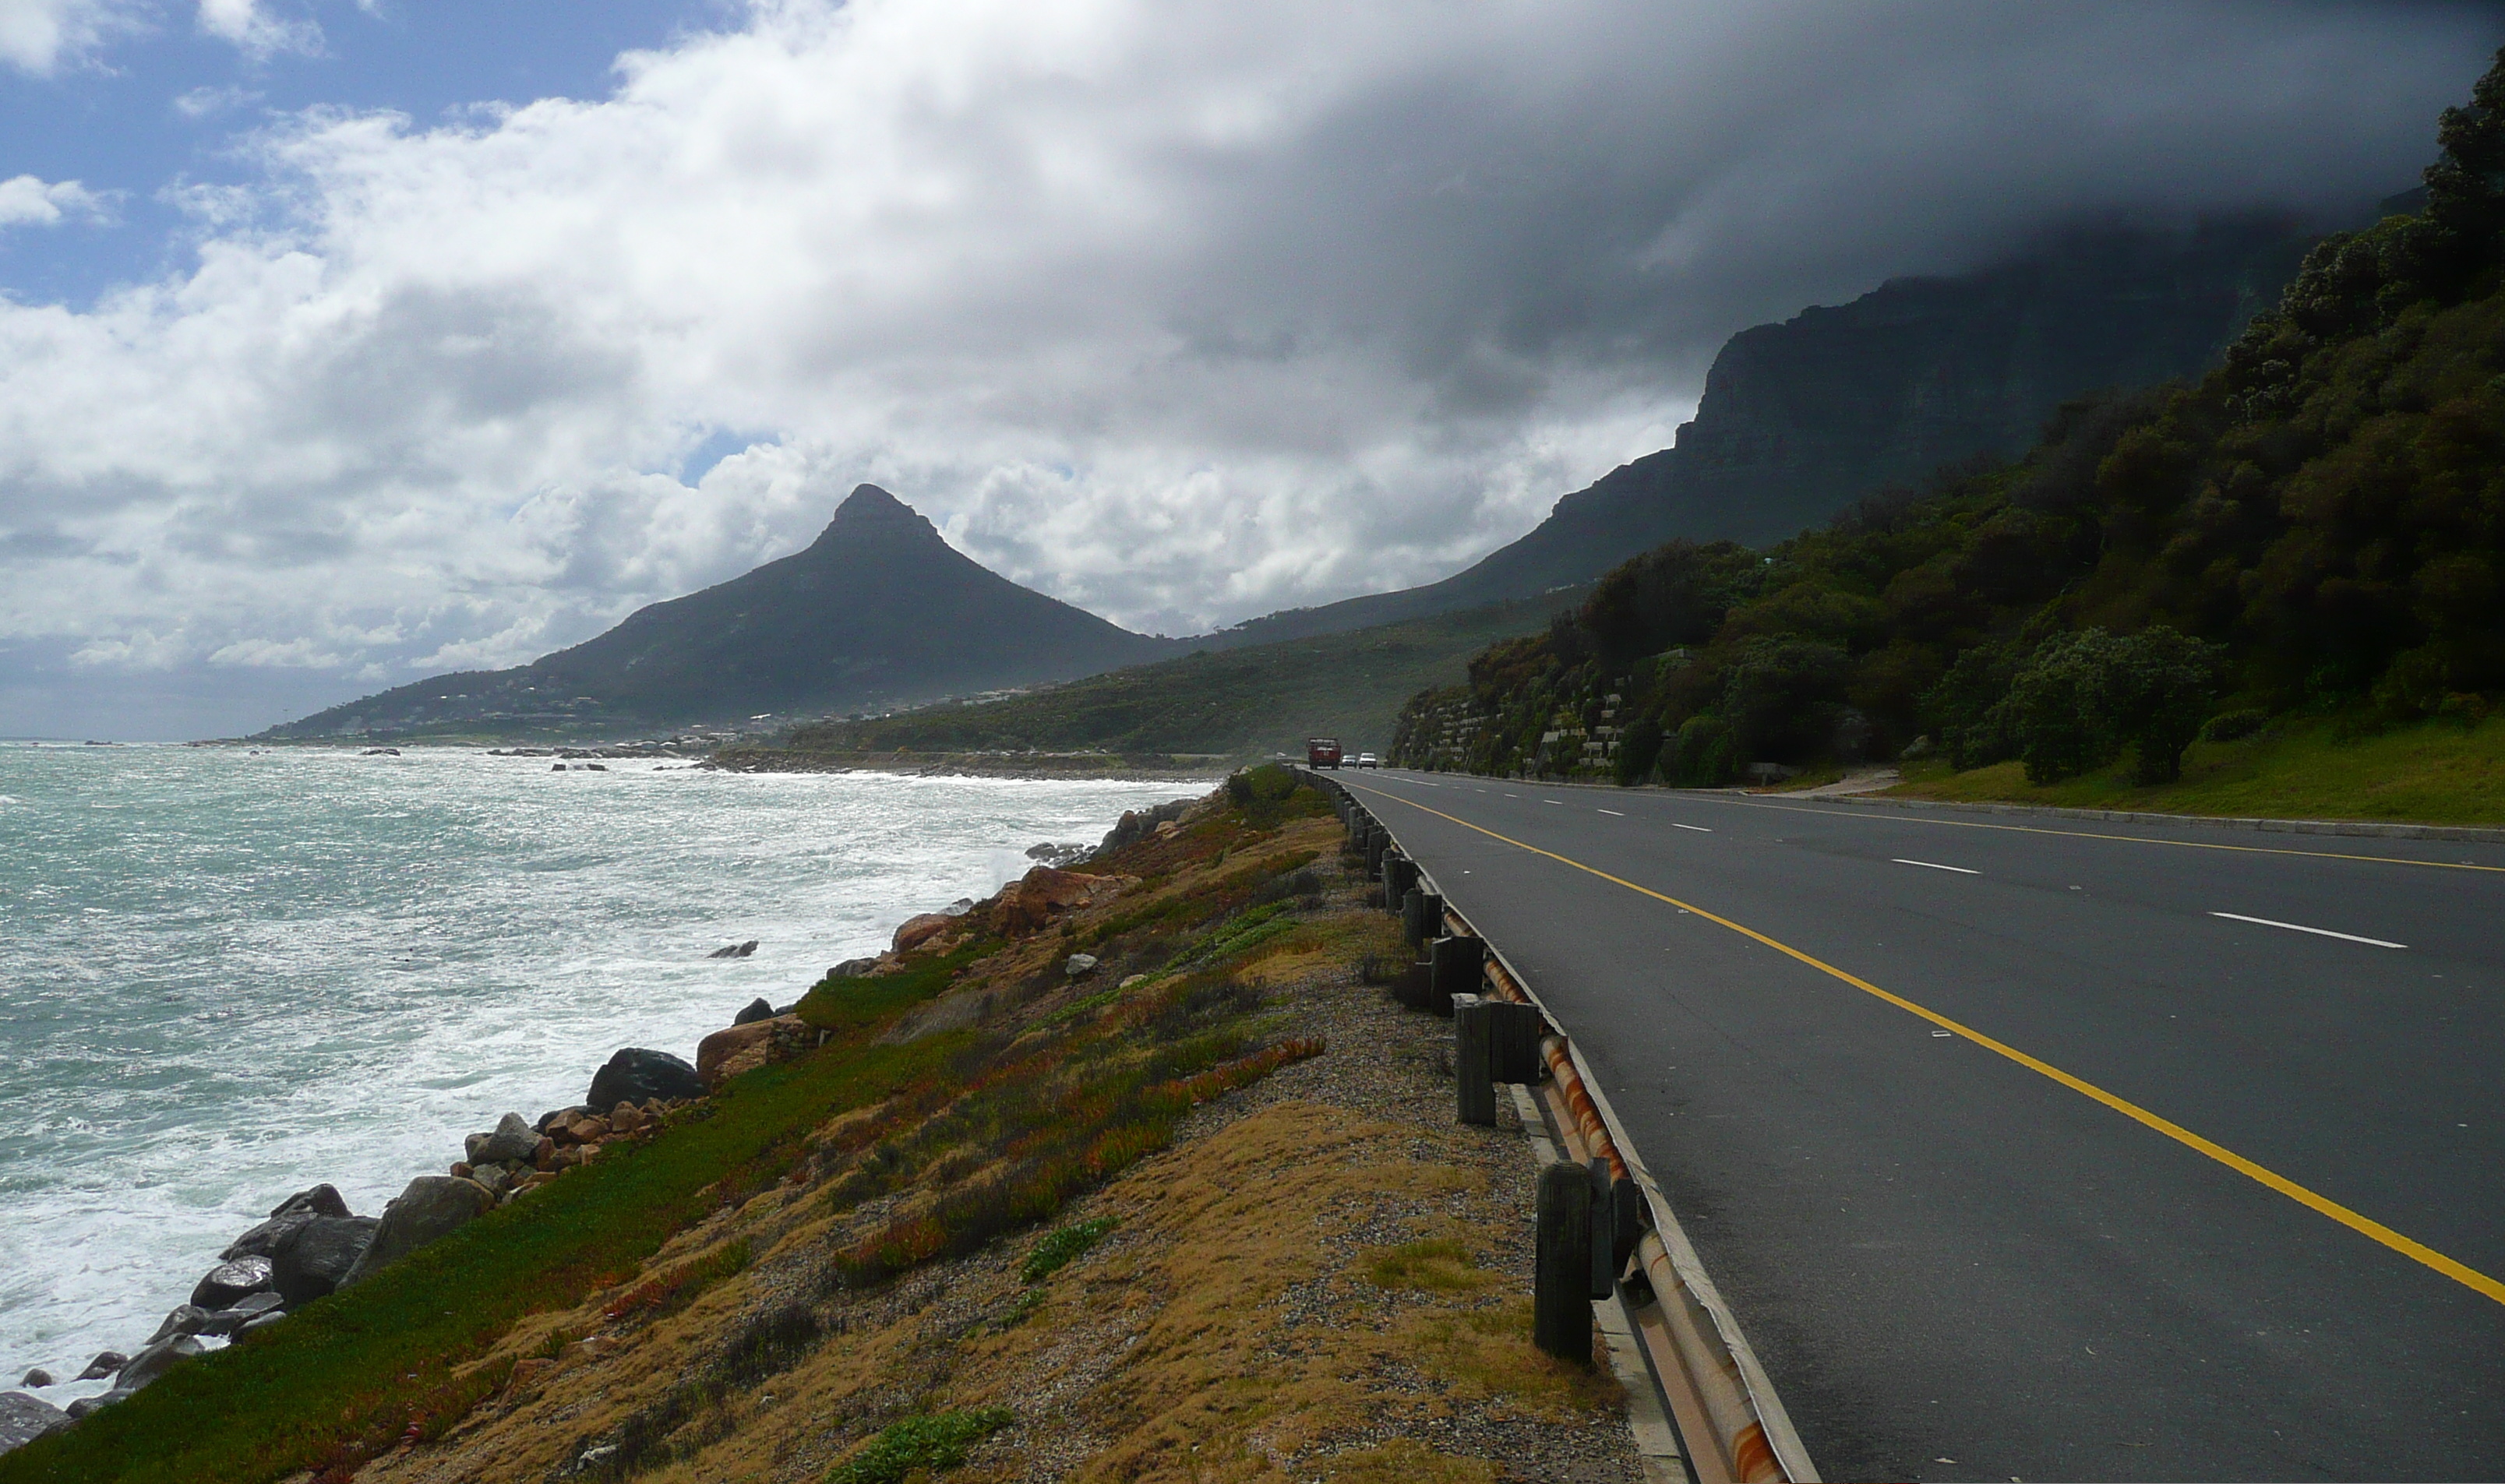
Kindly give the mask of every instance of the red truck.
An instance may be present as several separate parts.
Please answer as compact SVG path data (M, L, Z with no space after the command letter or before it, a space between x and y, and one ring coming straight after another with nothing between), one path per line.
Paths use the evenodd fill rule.
M1328 767L1336 770L1341 766L1342 753L1340 744L1336 738L1317 737L1308 739L1308 765L1315 768Z

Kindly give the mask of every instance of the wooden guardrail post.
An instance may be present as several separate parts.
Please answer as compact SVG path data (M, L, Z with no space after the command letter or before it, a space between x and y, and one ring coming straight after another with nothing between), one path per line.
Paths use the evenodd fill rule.
M1427 891L1423 885L1413 886L1402 901L1404 940L1415 949L1438 935L1444 911L1443 900L1439 894Z
M1387 853L1384 865L1387 909L1397 915L1405 910L1405 899L1423 875L1422 869L1403 853L1395 850Z
M1605 1158L1593 1157L1585 1167L1592 1194L1589 1237L1588 1300L1599 1300L1614 1296L1619 1266L1611 1261L1616 1243L1617 1219L1610 1166Z
M1368 880L1381 879L1383 860L1390 847L1390 835L1388 830L1377 823L1369 826L1364 844L1366 872Z
M1535 1343L1541 1351L1570 1362L1589 1366L1592 1359L1592 1315L1590 1294L1591 1213L1591 1178L1583 1165L1561 1161L1541 1169L1535 1203Z
M1453 996L1477 993L1485 958L1485 945L1483 939L1451 936L1435 938L1429 947L1429 962L1432 966L1429 1007L1444 1011L1453 1002Z
M1458 1122L1493 1128L1496 1122L1495 1083L1490 1061L1493 1007L1474 994L1452 995L1450 1003L1455 1029L1454 1066L1456 1082Z
M1535 1084L1543 1075L1544 1063L1540 1054L1540 1041L1547 1029L1540 1011L1535 1006L1490 998L1486 1000L1490 1031L1490 1068L1494 1082Z

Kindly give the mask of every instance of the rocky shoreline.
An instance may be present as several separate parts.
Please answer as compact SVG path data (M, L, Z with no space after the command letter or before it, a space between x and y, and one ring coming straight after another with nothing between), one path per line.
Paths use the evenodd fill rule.
M508 1112L491 1130L469 1134L444 1174L416 1176L378 1215L359 1216L327 1182L290 1195L221 1250L190 1293L134 1351L102 1350L66 1384L39 1366L0 1393L0 1455L131 1396L183 1362L284 1322L295 1309L363 1281L381 1268L600 1157L605 1149L649 1139L733 1076L812 1050L827 1034L759 997L700 1042L693 1065L667 1050L621 1047L593 1075L582 1102L544 1113L535 1120ZM1040 864L993 900L1006 912L1046 915L1093 880L1062 868L1175 828L1193 800L1178 799L1150 809L1127 811L1099 846L1044 844L1026 852ZM887 952L834 966L830 976L874 976L900 969L902 953L950 936L979 904L968 899L903 922ZM57 1407L34 1392L110 1378L109 1390Z

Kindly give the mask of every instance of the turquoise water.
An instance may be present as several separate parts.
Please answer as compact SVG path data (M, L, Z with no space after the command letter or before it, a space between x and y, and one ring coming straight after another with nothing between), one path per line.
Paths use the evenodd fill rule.
M291 1191L328 1180L363 1214L459 1156L462 1134L580 1099L595 1067L624 1043L686 1055L755 996L787 1005L832 963L880 948L902 916L992 890L1027 868L1030 844L1098 839L1124 809L1192 791L1173 783L923 779L875 774L751 776L612 760L607 773L551 772L548 761L435 749L371 759L350 751L0 746L0 1371L1 1388L37 1363L66 1377L99 1348L134 1350L229 1241ZM709 960L712 949L755 937L761 946L745 960ZM102 1385L45 1392L55 1404Z

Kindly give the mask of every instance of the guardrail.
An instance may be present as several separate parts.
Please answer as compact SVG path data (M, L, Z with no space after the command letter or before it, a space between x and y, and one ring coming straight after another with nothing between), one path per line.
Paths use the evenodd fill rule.
M1496 1088L1509 1082L1525 1089L1524 1111L1540 1117L1567 1159L1541 1172L1534 1337L1553 1354L1589 1363L1594 1303L1622 1304L1679 1434L1696 1484L1810 1484L1818 1478L1767 1376L1570 1038L1521 973L1442 894L1383 823L1337 779L1306 770L1313 783L1332 799L1370 878L1384 881L1385 907L1401 915L1405 937L1424 954L1394 986L1403 1005L1454 1017L1457 1115L1464 1123L1496 1124Z

